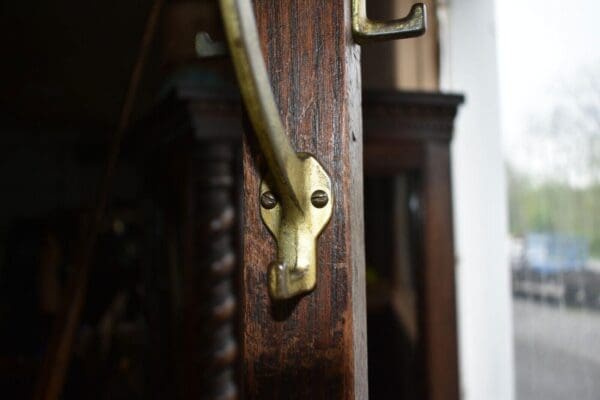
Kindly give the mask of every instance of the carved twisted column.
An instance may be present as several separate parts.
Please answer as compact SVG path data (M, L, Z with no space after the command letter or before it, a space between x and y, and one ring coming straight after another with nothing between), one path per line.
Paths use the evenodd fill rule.
M233 238L235 226L235 213L232 201L232 145L213 141L202 141L194 146L189 164L191 168L187 188L186 211L183 227L184 281L185 379L184 393L186 399L224 400L237 398L234 377L234 366L237 349L234 333L235 300L232 287L232 275L236 261L233 246Z
M196 33L207 32L213 40L222 41L221 18L217 0L193 1L177 0L170 3L166 11L164 35L164 65L171 73L170 81L176 101L177 115L166 110L172 123L166 133L171 139L168 152L169 166L169 184L176 192L176 199L172 200L178 247L176 263L181 266L181 285L175 285L183 289L180 323L177 336L184 338L177 346L176 362L178 395L184 399L228 400L237 398L235 379L237 344L234 331L237 325L236 304L233 285L236 262L234 247L237 227L235 218L233 160L241 138L241 110L236 97L226 92L228 88L235 88L235 81L227 57L199 58L194 46Z
M140 130L152 156L145 161L146 168L153 168L154 183L152 189L164 216L164 239L156 245L165 248L164 260L157 286L164 292L163 301L170 304L170 317L158 320L150 328L150 335L155 336L153 354L163 349L165 356L148 365L151 370L148 398L164 398L160 393L169 393L169 398L178 399L230 400L238 397L236 388L237 352L236 330L238 321L234 292L237 273L237 245L239 238L239 225L236 218L238 177L234 171L241 138L241 109L238 98L232 92L212 91L188 81L179 83L157 109L146 125L153 128ZM174 385L166 391L160 382L166 376L173 377L166 383ZM161 341L162 337L172 337L171 344Z

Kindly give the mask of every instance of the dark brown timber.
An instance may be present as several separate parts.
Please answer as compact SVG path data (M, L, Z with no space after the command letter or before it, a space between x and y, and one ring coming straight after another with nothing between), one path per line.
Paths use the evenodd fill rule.
M418 319L422 352L420 356L423 367L422 398L429 400L456 400L460 399L459 386L458 354L455 289L455 280L451 185L450 152L454 120L458 107L464 100L463 96L415 92L371 91L365 93L364 104L365 128L365 174L369 177L391 176L416 172L422 179L419 196L419 224L412 239L422 247L416 267L419 278L418 303Z
M318 276L316 289L306 296L282 303L273 303L268 294L267 279L267 265L275 256L275 244L260 218L259 184L265 171L258 147L250 132L244 136L244 252L241 296L243 397L249 399L367 399L364 257L362 174L362 136L359 49L352 41L350 31L350 0L255 0L255 8L262 46L275 95L286 130L296 150L311 153L319 160L331 176L335 198L333 216L318 242Z
M154 358L150 395L157 399L169 398L219 400L232 400L238 398L235 381L238 346L235 335L237 326L236 299L234 295L236 270L239 264L236 244L239 234L238 205L236 200L239 172L234 173L234 164L239 165L239 155L241 132L239 99L224 90L217 91L181 81L145 125L151 128L139 130L142 139L159 145L145 164L156 163L154 179L161 183L153 185L156 198L165 217L167 236L174 245L161 271L165 278L162 286L172 286L174 344L168 345L169 332L159 335L165 328L158 319L149 328L156 348L165 352L163 365L155 363L161 358ZM174 386L168 390L163 389L167 385ZM169 301L162 295L163 303Z
M182 260L184 268L184 321L185 371L184 399L231 400L237 397L234 382L234 365L237 347L233 334L234 330L235 303L231 277L236 263L232 240L235 230L235 213L232 198L233 176L232 172L233 144L218 140L206 140L196 145L187 164L190 169L184 184L182 226Z
M431 141L425 144L425 157L423 195L423 210L425 221L423 225L423 243L424 247L422 303L422 325L424 330L426 379L427 398L432 400L459 399L458 362L456 316L456 306L454 280L454 263L453 230L450 173L450 154L448 142Z

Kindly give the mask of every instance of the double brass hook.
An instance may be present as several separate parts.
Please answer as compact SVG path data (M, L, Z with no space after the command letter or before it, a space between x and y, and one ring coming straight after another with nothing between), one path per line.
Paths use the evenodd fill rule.
M317 280L317 239L331 218L333 210L334 196L330 177L313 155L295 151L284 129L271 87L261 49L251 0L219 0L230 53L246 109L269 170L267 176L262 180L260 190L261 218L278 244L277 259L270 264L268 274L270 295L274 300L288 299L313 290ZM352 13L354 38L359 43L373 40L415 36L424 31L424 6L418 5L407 18L389 23L374 22L367 19L364 0L353 0Z

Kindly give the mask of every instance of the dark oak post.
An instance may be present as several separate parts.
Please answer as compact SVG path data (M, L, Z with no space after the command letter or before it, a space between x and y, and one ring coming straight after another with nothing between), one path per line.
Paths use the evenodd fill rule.
M152 343L165 354L163 361L165 365L155 363L161 360L154 356L153 372L148 383L152 390L146 397L219 400L239 399L236 381L238 347L236 334L237 316L234 279L239 265L237 241L239 229L237 200L239 174L236 170L241 132L239 99L225 89L217 91L196 85L192 81L179 83L148 120L139 133L155 150L145 164L155 163L153 187L164 215L166 256L156 262L162 263L160 282L156 282L161 294L159 300L172 303L170 327L151 326ZM173 338L173 344L167 342L164 338ZM157 319L155 323L170 323ZM160 330L167 332L159 337Z
M423 208L425 222L423 229L424 252L423 267L423 319L425 350L425 365L427 372L426 384L427 398L432 400L459 399L458 362L454 270L455 258L453 242L453 229L450 175L450 150L448 141L436 140L428 140L424 146L425 160L424 165Z
M167 149L167 187L172 187L171 202L167 208L175 237L173 241L178 245L172 262L180 267L181 276L175 284L182 292L177 300L181 303L180 320L176 320L177 339L181 341L175 344L176 393L181 399L232 400L239 397L236 382L237 350L237 315L234 279L239 260L236 240L239 229L235 184L239 174L233 170L241 139L240 110L237 99L231 100L229 91L234 79L226 57L203 58L196 53L194 43L197 32L205 32L218 41L222 40L221 19L217 0L172 1L167 8L164 35L164 63L172 72L173 92L170 98L173 108L164 110L172 124L162 131L162 141L171 140Z
M269 296L267 281L267 265L274 259L276 246L259 215L259 185L265 166L261 161L260 152L251 134L246 134L244 141L244 200L243 263L241 299L242 329L242 391L245 399L367 399L367 363L366 346L362 170L362 126L360 104L360 51L351 39L349 0L256 0L254 4L262 46L275 95L286 130L296 150L313 154L331 175L335 199L333 217L318 241L318 276L316 289L307 295L284 303L273 303Z
M419 206L415 212L415 229L411 238L416 256L413 267L418 278L417 293L417 316L419 327L419 363L423 365L423 382L415 382L418 393L422 393L421 398L429 400L456 400L460 398L459 381L455 289L455 261L453 236L450 154L453 126L458 107L465 99L459 95L381 91L367 91L365 95L364 107L366 136L365 145L365 168L367 176L375 177L417 174Z
M233 335L235 303L231 278L235 264L235 256L233 248L233 236L235 232L235 212L232 198L233 174L231 170L233 155L233 144L213 139L200 140L193 148L187 165L190 169L183 190L182 260L184 284L184 395L184 399L229 400L237 399L234 381L234 366L237 346Z

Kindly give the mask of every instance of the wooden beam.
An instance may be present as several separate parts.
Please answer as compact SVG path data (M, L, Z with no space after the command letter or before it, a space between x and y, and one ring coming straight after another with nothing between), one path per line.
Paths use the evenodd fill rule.
M452 138L453 124L458 107L465 99L460 95L434 94L386 91L366 91L364 95L365 140L365 174L370 177L404 175L418 173L418 211L413 211L415 223L410 240L414 245L414 271L418 277L419 359L423 362L422 381L414 384L425 386L418 389L421 398L429 400L459 400L459 380L454 276L455 267L453 240L450 157L450 143Z
M366 344L362 172L362 125L360 105L360 51L350 36L350 0L257 0L254 4L263 51L284 125L297 151L310 152L321 162L332 178L335 200L333 217L318 241L318 277L316 290L306 296L283 303L270 300L267 283L267 266L275 257L276 245L259 217L259 187L264 168L258 147L251 134L245 136L244 153L244 222L242 289L241 293L243 398L252 399L367 399L367 367Z
M453 243L453 230L450 167L450 151L448 142L431 140L425 144L425 156L423 196L423 212L425 220L423 234L424 248L422 308L423 312L422 319L424 336L425 367L427 371L426 385L427 399L434 400L456 400L460 398L459 385L455 289L454 285L455 271L455 255Z
M236 299L233 295L232 275L236 264L233 238L235 231L235 210L232 197L233 187L232 163L235 142L212 136L200 138L192 147L184 161L187 171L183 171L181 230L182 259L184 283L184 336L184 364L183 389L184 399L233 400L237 398L237 391L234 382L235 364L237 349L234 333ZM200 130L196 133L206 136L207 130ZM178 156L186 156L183 151Z

